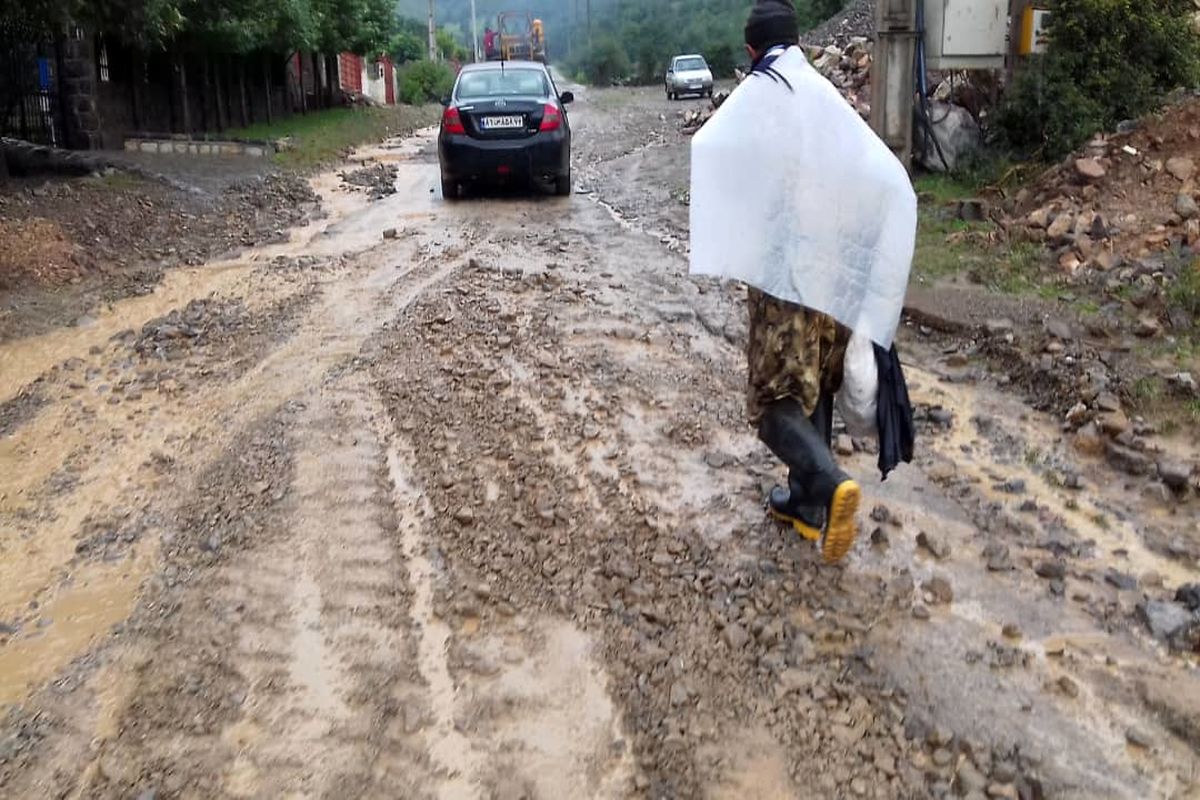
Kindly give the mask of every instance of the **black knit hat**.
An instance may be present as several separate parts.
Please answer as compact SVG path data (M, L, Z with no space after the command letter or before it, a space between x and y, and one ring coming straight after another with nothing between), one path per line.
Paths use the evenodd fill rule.
M799 39L799 22L792 0L758 0L752 9L745 27L745 42L756 50L761 51L778 44L795 45Z

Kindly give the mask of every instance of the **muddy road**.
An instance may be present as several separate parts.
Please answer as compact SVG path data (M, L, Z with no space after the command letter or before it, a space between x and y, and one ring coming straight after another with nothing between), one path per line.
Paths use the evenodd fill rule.
M488 197L448 205L440 197L432 131L362 151L355 160L394 177L396 193L351 191L335 170L312 181L326 215L282 242L167 276L156 292L100 309L90 322L0 346L0 789L4 797L788 798L793 797L1200 798L1200 683L1196 660L1165 640L1166 616L1190 613L1175 592L1196 579L1197 504L1164 500L1070 445L1057 420L1033 412L1004 380L954 357L960 344L908 329L901 338L921 421L919 461L880 485L869 446L839 436L838 449L867 492L863 537L843 566L825 567L813 548L764 518L763 494L783 473L743 422L744 312L739 290L686 277L686 143L658 92L583 92L574 110L577 195L567 198Z

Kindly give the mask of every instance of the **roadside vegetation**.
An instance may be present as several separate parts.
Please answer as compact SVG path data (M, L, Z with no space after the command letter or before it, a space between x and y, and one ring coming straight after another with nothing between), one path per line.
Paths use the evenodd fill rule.
M1180 87L1195 87L1200 80L1200 39L1193 31L1194 0L1055 0L1051 5L1050 51L1024 70L1002 108L997 125L1006 142L1019 151L1049 159L1061 158L1099 131L1113 129L1122 121L1135 119L1158 107L1170 91Z
M368 142L377 141L436 122L437 112L434 107L424 105L419 107L397 106L362 108L339 108L297 115L268 124L258 124L229 132L232 137L248 140L283 141L287 145L276 154L275 159L282 166L300 169L314 168L342 157L349 149Z

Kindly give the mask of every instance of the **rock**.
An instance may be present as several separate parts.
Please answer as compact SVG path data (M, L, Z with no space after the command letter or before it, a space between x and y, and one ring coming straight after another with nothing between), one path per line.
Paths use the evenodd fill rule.
M1130 422L1127 416L1121 411L1102 414L1098 417L1097 421L1101 430L1107 435L1111 437L1116 438L1130 429Z
M962 793L968 794L973 793L981 793L985 791L989 780L975 766L970 760L964 760L957 770L956 779L958 786Z
M1089 409L1085 403L1079 402L1070 409L1065 416L1065 420L1069 425L1078 426L1082 424L1087 418L1089 413Z
M725 627L723 632L725 640L730 647L736 651L743 650L750 640L750 636L745 629L736 624L730 624Z
M454 513L454 518L461 526L470 526L474 524L476 519L473 510L467 507L462 507Z
M1064 239L1073 230L1075 223L1075 217L1068 212L1059 213L1047 229L1047 239L1054 243Z
M1057 682L1058 687L1063 694L1071 698L1077 698L1079 694L1079 689L1075 681L1068 676L1062 676Z
M1188 372L1181 372L1172 374L1166 376L1167 383L1175 389L1189 395L1195 395L1200 391L1200 387L1192 374Z
M1200 583L1189 583L1178 588L1175 595L1175 601L1181 604L1191 611L1194 612L1200 611Z
M939 560L943 560L951 555L951 548L944 538L938 535L928 533L922 530L917 537L917 545L922 548Z
M845 456L851 456L854 452L854 446L852 437L847 434L841 434L837 436L835 444L835 450L838 455Z
M1107 170L1099 160L1091 158L1082 158L1076 160L1074 165L1076 174L1088 181L1098 181L1106 176Z
M1061 580L1065 578L1066 574L1066 565L1064 561L1060 560L1046 560L1038 563L1035 567L1035 573L1040 577L1047 580Z
M1132 448L1110 440L1105 447L1106 456L1108 461L1113 467L1133 476L1145 476L1151 474L1154 468L1154 464L1150 457L1143 453Z
M936 407L929 410L929 417L932 422L942 427L948 428L953 426L954 415L952 411L940 407Z
M1009 783L1002 784L998 783L991 783L987 789L987 796L993 800L1020 800L1020 796L1016 788L1013 784Z
M882 548L887 547L890 543L887 533L881 527L876 529L871 533L870 541L872 546Z
M1045 321L1044 326L1047 333L1051 336L1062 341L1071 341L1074 337L1070 323L1062 319L1052 318Z
M1142 620L1153 635L1160 640L1169 641L1173 639L1195 622L1193 612L1188 611L1184 606L1176 602L1151 600L1140 605L1138 611Z
M1010 550L1008 546L998 542L992 542L984 550L983 554L989 571L994 572L1000 572L1012 570L1012 566Z
M1174 206L1175 213L1185 220L1189 220L1200 216L1200 207L1193 196L1188 193L1180 193L1176 198Z
M935 765L939 767L947 767L954 761L954 755L950 751L944 748L939 748L932 754L932 759Z
M1073 441L1075 447L1081 454L1089 456L1100 456L1106 452L1106 441L1095 423L1088 423L1079 429L1074 436Z
M1006 638L1012 640L1018 640L1022 638L1022 631L1015 623L1006 623L1002 629L1002 635Z
M931 615L929 609L923 605L915 605L912 609L912 616L919 620L929 620Z
M1141 729L1136 727L1129 727L1125 733L1126 741L1133 746L1145 749L1150 749L1153 743L1150 735Z
M1159 477L1169 488L1176 492L1181 492L1187 489L1191 478L1191 469L1183 464L1166 459L1160 459L1156 466Z
M950 604L953 600L954 595L952 586L946 578L939 576L932 577L923 584L923 588L933 603L941 605Z
M1096 397L1095 402L1096 408L1102 412L1117 412L1122 410L1122 405L1120 401L1114 394L1107 392L1103 392Z
M984 322L984 329L987 334L993 336L1001 336L1012 332L1015 326L1012 320L1008 319L992 319Z
M918 154L921 165L933 172L954 172L962 162L969 160L982 148L983 138L981 128L970 112L960 106L934 101L931 105L931 112L933 139L938 146L931 145Z
M1150 316L1141 316L1134 327L1134 334L1141 338L1151 338L1159 336L1162 332L1162 325L1157 318Z
M393 240L398 238L399 234L398 229L394 228L388 228L383 231L382 235L385 240Z
M1137 588L1138 582L1135 577L1127 573L1122 572L1113 568L1109 568L1105 573L1104 579L1106 583L1122 591L1131 591Z
M1174 157L1167 160L1165 167L1167 172L1178 180L1185 182L1191 179L1196 174L1196 167L1195 163L1192 159L1184 157Z

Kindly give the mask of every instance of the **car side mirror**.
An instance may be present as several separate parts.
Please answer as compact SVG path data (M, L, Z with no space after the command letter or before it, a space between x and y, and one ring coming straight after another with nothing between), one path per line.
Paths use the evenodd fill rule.
M451 103L451 99L449 95L448 95L441 98L440 102L443 107L448 107Z
M567 105L573 103L575 99L574 93L570 91L566 91L561 94L559 99L562 105Z

